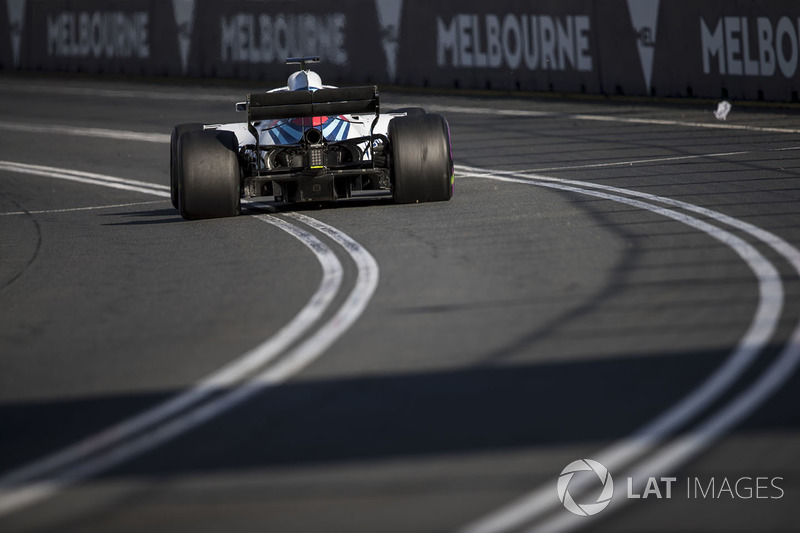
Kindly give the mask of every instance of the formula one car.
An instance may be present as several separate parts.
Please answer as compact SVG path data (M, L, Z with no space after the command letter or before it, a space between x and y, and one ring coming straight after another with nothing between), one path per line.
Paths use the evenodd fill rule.
M408 108L381 114L377 86L342 88L323 85L319 76L307 66L320 61L318 57L287 58L287 64L300 64L300 69L289 77L287 85L264 93L249 94L246 102L236 103L236 111L247 112L247 122L215 125L180 124L172 130L170 171L172 203L186 220L239 215L242 198L272 197L279 202L329 201L351 197L354 191L389 191L398 204L449 200L453 194L454 172L448 122L440 115L427 113L421 108Z

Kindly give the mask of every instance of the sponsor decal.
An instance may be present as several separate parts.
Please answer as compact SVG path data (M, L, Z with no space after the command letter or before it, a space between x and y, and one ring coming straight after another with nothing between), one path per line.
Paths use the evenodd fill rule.
M223 63L283 63L286 57L321 54L326 62L342 66L348 64L348 56L344 44L348 18L343 13L319 14L282 14L276 15L244 13L237 13L230 16L221 16L220 21L220 56Z
M394 82L396 78L398 56L400 17L402 9L402 0L375 0L378 18L381 31L381 42L387 61L386 66L390 81Z
M700 18L701 51L704 74L718 73L722 75L770 77L778 73L787 78L793 78L797 72L798 63L800 30L800 19L794 19L784 16L775 21L767 17L725 16L707 23L704 18Z
M147 59L150 55L149 32L149 13L145 11L132 12L110 11L78 12L64 11L54 16L47 16L47 52L50 57L98 58L126 58Z
M313 127L321 129L324 138L328 141L341 141L347 139L350 129L350 124L345 116L335 116L315 117L275 120L268 122L262 131L269 134L274 144L295 144L299 143L306 129Z
M173 8L177 29L177 35L182 66L184 76L188 71L188 61L190 52L191 40L194 22L195 0L173 0Z
M653 61L656 42L657 24L659 5L659 0L628 0L628 6L632 24L636 35L637 47L644 77L647 92L651 91L651 85L653 66Z
M437 62L439 67L476 68L546 70L562 71L571 70L586 72L593 71L593 59L590 48L591 19L586 15L573 15L561 16L514 14L509 13L502 16L494 14L457 14L448 21L437 16Z
M26 0L6 0L8 13L8 18L10 26L10 32L13 56L14 64L17 68L20 64L20 50L22 30L24 23Z

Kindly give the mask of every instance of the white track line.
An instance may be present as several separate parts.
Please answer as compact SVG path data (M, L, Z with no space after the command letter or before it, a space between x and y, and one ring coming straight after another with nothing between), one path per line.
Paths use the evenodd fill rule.
M749 131L764 133L799 134L800 128L787 128L752 126L725 122L699 122L627 117L608 115L577 114L515 109L502 109L486 107L476 107L445 105L429 105L425 107L429 112L442 113L453 113L489 116L501 116L529 118L553 118L571 120L658 126L674 126L705 129Z
M623 166L630 166L644 164L681 161L697 159L705 159L729 157L754 153L751 151L738 151L736 152L729 152L680 156L657 157L655 158L592 164L552 167L543 168L525 171L525 174L529 173L548 172L571 170L594 169Z
M51 496L69 485L100 473L167 442L212 419L273 386L281 383L300 371L326 351L361 316L377 286L378 278L378 266L371 254L354 240L339 230L300 214L296 220L311 223L343 246L355 262L358 269L357 279L354 287L338 311L306 340L281 358L273 365L232 390L178 415L164 423L129 439L120 441L116 447L105 447L87 457L84 461L70 464L56 476L49 476L44 480L27 483L0 497L0 514L21 508ZM272 223L279 220L269 214L254 217ZM282 220L279 227L294 227Z
M698 159L704 159L723 158L760 153L767 153L800 150L800 147L786 147L784 148L776 148L764 150L755 150L728 152L701 154L682 156L671 156L604 163L577 165L568 166L550 167L520 171L516 173L525 175L536 174L542 172L549 172L573 170L592 169L623 166L629 166L667 162L684 161Z
M48 496L66 485L70 479L57 478L38 484L23 486L31 481L80 461L92 462L102 450L117 444L154 425L204 400L214 393L229 388L274 359L308 332L327 310L338 292L343 279L343 267L334 253L316 237L304 230L275 217L256 217L277 227L298 239L313 252L322 267L323 275L319 286L311 298L296 316L272 336L259 345L198 382L190 388L167 401L84 439L71 446L9 473L0 478L0 515L10 512Z
M653 449L673 431L694 417L729 388L768 343L780 314L783 290L780 278L773 265L751 246L732 234L687 215L629 198L638 197L694 212L746 232L771 247L787 259L800 274L800 251L771 233L723 214L684 202L645 193L580 181L509 172L498 172L461 166L457 168L463 175L546 187L599 197L650 210L700 229L734 248L753 270L759 280L759 306L747 332L726 362L699 387L670 409L633 435L592 456L613 472ZM719 411L693 433L676 441L637 470L637 475L647 476L661 474L693 457L746 416L783 384L800 361L800 325L780 357L762 376L757 383ZM464 527L465 532L509 531L530 522L561 506L552 486L546 485ZM556 519L541 526L541 531L565 530L588 525L561 514Z
M230 103L237 98L227 95L209 94L200 90L195 90L191 92L166 92L154 90L150 87L143 87L139 90L108 89L60 86L34 84L18 85L5 84L0 86L0 90L9 92L13 91L29 94L33 92L39 92L47 94L60 94L72 96L87 96L93 98L104 98L172 101L213 102Z
M766 126L753 126L718 121L709 113L709 122L700 122L646 118L624 117L613 115L595 115L583 113L563 113L533 110L433 104L425 107L430 113L454 113L472 115L535 118L553 118L597 122L614 122L624 124L640 124L650 126L674 126L717 130L748 131L764 133L799 134L800 128L781 128ZM164 133L152 133L59 125L38 125L19 122L0 121L0 129L11 131L21 131L31 133L46 133L149 142L169 142L170 136ZM150 91L146 92L114 89L92 89L76 87L48 87L32 86L53 93L77 95L89 95L94 97L127 98L146 100L183 101L188 100L214 102L227 102L232 105L236 99L223 95L205 94L201 92L181 93ZM395 103L392 107L412 107L419 104L409 103ZM12 88L0 86L0 90Z
M579 114L544 111L453 105L433 105L425 106L429 112L444 113L455 113L477 115L541 118L552 117L586 121L614 122L634 124L659 125L729 130L740 130L771 133L784 133L795 134L800 133L800 129L751 126L711 120L713 114L709 113L709 122L700 122L624 117L608 115ZM54 87L47 85L29 84L31 85L12 85L0 86L2 90L17 90L17 92L40 92L82 96L170 101L201 101L227 103L232 104L238 97L218 94L210 94L196 91L187 93L158 91L145 87L140 90L102 89L78 87ZM392 103L392 107L416 107L418 103L401 103Z
M20 133L34 133L50 135L68 135L107 139L130 141L136 141L156 143L166 143L170 142L170 135L161 133L150 133L99 128L70 126L62 125L38 125L27 123L0 121L0 130Z
M800 133L800 129L761 127L743 125L714 123L705 123L674 121L653 119L640 119L634 118L594 115L549 113L534 111L508 110L502 110L482 108L474 108L458 106L429 106L430 111L440 112L463 113L485 115L491 115L495 114L513 116L541 117L552 116L569 119L580 120L658 125L679 126L698 128L725 129L734 130L742 130L771 133ZM544 179L551 182L546 185L540 182L540 185L567 190L563 187L555 187L552 182L559 181L555 178L546 178ZM492 179L501 179L502 181L521 182L523 181L511 178L501 178L495 177ZM166 142L169 136L161 135L156 142ZM538 176L524 176L529 183L532 178L545 178ZM575 193L588 194L587 190L575 189ZM64 133L68 133L73 128L65 127ZM140 132L122 132L123 134L128 133L138 135ZM637 450L641 449L640 443L635 446ZM644 205L651 205L640 202L640 208ZM602 197L600 194L595 192L593 195ZM682 410L674 410L675 415ZM581 186L585 186L587 183L580 182ZM698 398L705 396L702 394L698 394ZM670 417L662 418L662 422ZM624 203L630 203L633 201L629 200ZM744 348L741 344L739 348ZM147 140L145 139L135 139L138 140ZM479 177L488 177L484 175ZM721 383L726 380L720 380ZM718 229L711 226L711 228Z
M800 133L800 129L794 128L786 128L753 126L714 121L704 122L692 122L671 120L623 117L600 115L572 114L566 114L563 118L586 121L611 122L646 125L677 126L683 127L713 129L718 130L728 130L749 131L767 133L796 134Z
M202 380L186 391L159 405L62 450L11 472L0 478L0 515L16 511L53 495L69 485L97 474L158 446L221 414L269 387L284 381L316 359L360 317L377 287L379 272L377 263L368 251L343 232L303 215L293 216L296 220L311 225L341 245L354 261L358 270L356 284L337 312L312 334L308 333L311 326L318 321L331 304L342 283L342 265L328 246L307 231L270 214L253 217L273 225L301 240L315 255L323 268L323 277L319 287L305 307L284 327L263 343ZM271 362L291 345L307 334L307 339L282 357L278 362L240 385L236 384ZM113 186L119 184L116 179L110 182L96 180L95 184ZM216 397L211 395L228 389L233 389Z
M164 185L94 173L62 168L0 160L0 171L7 171L15 173L34 175L112 188L143 193L163 197L170 197L169 187Z
M137 202L120 204L116 204L71 208L43 210L6 212L0 214L0 216L14 216L23 215L46 214L54 214L74 212L98 210L111 209L127 207L149 205L163 202L163 200L156 200L155 201Z
M337 313L323 326L316 331L315 335L302 344L289 355L279 361L275 367L260 376L260 382L271 383L299 370L318 357L348 329L349 329L360 316L377 288L379 277L379 270L377 262L367 250L345 233L314 218L298 213L287 213L288 217L303 223L326 235L342 247L354 260L358 273L354 288Z
M429 105L425 108L430 112L443 113L454 113L476 115L539 118L553 117L573 120L635 124L670 126L724 130L739 130L768 133L795 134L800 133L800 129L752 126L725 122L711 121L712 116L709 112L709 122L699 122L627 117L608 115L577 114L530 110L494 108L452 105ZM97 89L74 87L57 87L30 85L21 87L27 90L82 96L171 101L175 100L186 101L184 100L233 103L236 99L225 95L184 93L153 91L139 91L108 89ZM395 103L395 107L408 107L416 104ZM83 128L89 134L94 128ZM14 86L6 86L1 89L14 89ZM170 141L169 136L165 134L166 142ZM68 129L66 126L53 126ZM148 140L142 138L132 140Z

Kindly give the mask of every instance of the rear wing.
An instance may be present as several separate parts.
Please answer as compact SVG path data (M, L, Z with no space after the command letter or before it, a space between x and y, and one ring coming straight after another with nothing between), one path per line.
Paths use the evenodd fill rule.
M379 93L376 85L359 87L319 89L315 91L288 91L248 94L246 106L237 103L237 110L246 107L248 118L248 130L255 136L257 153L261 151L258 132L255 127L254 122L266 120L332 116L347 114L375 114L371 125L369 138L364 137L364 142L369 141L367 149L372 151L374 142L374 129L379 119L380 113ZM257 164L259 170L263 161L259 156Z
M323 116L335 116L343 114L372 114L379 115L379 94L377 86L365 86L363 87L320 89L315 91L288 91L268 93L249 94L247 104L248 122L252 123L263 120Z

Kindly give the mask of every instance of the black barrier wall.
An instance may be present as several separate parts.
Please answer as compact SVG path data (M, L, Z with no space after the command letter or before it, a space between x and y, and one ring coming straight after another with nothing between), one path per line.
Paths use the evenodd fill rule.
M372 83L430 87L724 98L797 102L800 76L800 2L793 0L516 0L432 2L425 0L229 0L0 0L0 69L129 74L153 76L244 78L274 83L284 79L290 70L282 64L286 56L319 54L324 61L317 69L327 83Z
M360 0L341 0L334 2L323 0L308 0L301 2L286 0L271 1L241 0L233 2L221 2L217 0L199 0L196 6L194 23L199 30L193 33L186 73L191 76L210 77L227 77L268 80L283 79L289 71L284 64L285 57L319 55L325 60L314 69L327 81L356 83L375 81L387 82L387 78L382 68L385 61L380 45L380 31L374 4Z
M479 0L465 0L457 3L410 2L403 14L401 25L398 81L403 84L489 89L546 90L601 93L598 32L593 23L593 3L582 0L554 0L524 3L511 0L500 0L490 3ZM414 26L414 32L401 31Z

